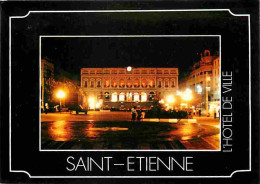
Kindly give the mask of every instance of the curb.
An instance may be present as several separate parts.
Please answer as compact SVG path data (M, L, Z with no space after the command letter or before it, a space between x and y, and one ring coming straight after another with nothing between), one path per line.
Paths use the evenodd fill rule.
M178 121L178 119L163 119L153 118L147 119L149 118L144 118L143 121L158 122L162 122L177 123ZM182 119L178 122L184 122L193 123L197 123L197 120L195 119Z

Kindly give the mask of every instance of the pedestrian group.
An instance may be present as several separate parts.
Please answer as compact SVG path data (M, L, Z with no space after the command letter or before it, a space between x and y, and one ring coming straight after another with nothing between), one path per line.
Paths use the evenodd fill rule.
M132 116L131 120L133 121L137 119L139 121L140 121L143 115L142 112L141 108L140 110L139 108L138 111L135 105L131 110L131 114Z

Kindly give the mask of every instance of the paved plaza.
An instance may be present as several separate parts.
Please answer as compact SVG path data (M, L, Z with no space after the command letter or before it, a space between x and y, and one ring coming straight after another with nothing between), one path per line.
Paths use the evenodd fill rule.
M148 150L169 149L186 150L184 149L201 150L215 150L219 149L219 144L220 138L219 133L219 119L215 119L210 117L193 117L198 121L191 123L185 120L184 120L179 123L157 122L143 121L131 121L131 112L109 112L89 111L87 115L74 115L67 113L57 113L41 114L41 148L49 150L61 149L64 150L71 150L114 149L118 150L143 149Z

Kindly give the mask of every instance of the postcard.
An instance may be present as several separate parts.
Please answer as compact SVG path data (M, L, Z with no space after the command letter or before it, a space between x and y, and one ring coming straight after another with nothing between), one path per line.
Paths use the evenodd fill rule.
M161 3L164 8L154 8L147 5L141 8L127 8L122 1L120 6L112 2L40 2L2 2L3 15L1 22L3 26L2 37L2 65L6 70L1 73L6 79L2 77L3 97L1 129L2 135L2 182L36 181L43 182L55 181L61 179L65 182L70 182L74 179L82 180L89 179L93 182L107 178L117 182L121 179L144 179L158 181L174 181L209 182L209 179L221 179L229 183L240 178L252 183L257 183L259 157L257 157L259 135L255 135L259 129L259 125L252 114L253 102L260 98L252 93L257 85L252 79L256 70L253 65L259 55L253 48L258 46L259 35L255 37L252 23L255 15L248 9L217 8L217 6L210 8L166 8L165 4Z

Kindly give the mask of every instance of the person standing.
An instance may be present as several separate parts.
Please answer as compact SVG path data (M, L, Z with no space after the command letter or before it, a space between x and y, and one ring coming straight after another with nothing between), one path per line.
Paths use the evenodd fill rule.
M132 117L131 120L136 120L136 115L137 111L136 110L136 106L134 106L131 110Z
M45 103L44 110L46 115L48 113L48 109L49 109L48 103Z
M137 120L140 121L141 119L142 114L142 110L140 109L138 110L137 111Z

